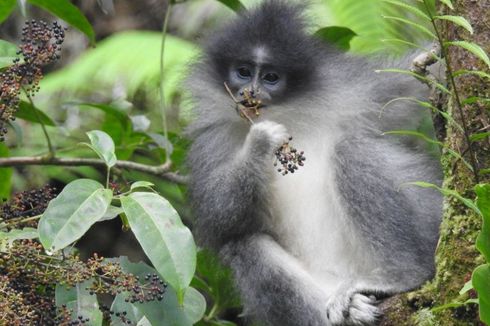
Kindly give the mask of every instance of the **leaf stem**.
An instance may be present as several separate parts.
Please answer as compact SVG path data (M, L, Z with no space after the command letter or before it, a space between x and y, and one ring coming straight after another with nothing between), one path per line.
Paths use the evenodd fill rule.
M38 113L35 108L34 102L33 102L32 98L24 88L24 91L28 99L28 100L33 108L33 111L39 124L40 124L47 142L50 157L54 157L55 156L55 152L54 147L53 147L48 133L45 125L42 121Z
M160 51L160 60L159 93L159 98L161 114L163 131L166 141L165 148L166 162L170 161L170 149L168 135L168 129L166 113L166 109L164 87L164 62L165 44L169 20L173 2L169 1L166 10L166 12L162 28L162 35Z
M106 181L106 188L109 189L110 177L110 167L108 166L107 165Z
M206 321L210 321L211 320L215 317L219 310L219 305L215 302L208 315L205 317Z

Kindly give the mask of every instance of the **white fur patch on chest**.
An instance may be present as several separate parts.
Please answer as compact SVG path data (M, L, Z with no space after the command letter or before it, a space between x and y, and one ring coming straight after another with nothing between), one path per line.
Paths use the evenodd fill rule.
M362 246L342 206L335 179L335 167L333 162L334 148L333 142L309 139L305 141L294 139L291 144L299 150L304 150L306 159L305 166L301 167L293 174L282 175L276 172L272 189L273 195L273 215L270 226L278 240L287 250L301 261L312 276L326 282L333 278L359 274L363 267L358 265L366 259L360 251Z

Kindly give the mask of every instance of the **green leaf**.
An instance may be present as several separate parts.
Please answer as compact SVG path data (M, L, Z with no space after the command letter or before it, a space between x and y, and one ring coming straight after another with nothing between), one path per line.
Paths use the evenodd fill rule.
M320 38L328 43L333 44L342 50L346 51L350 49L350 42L357 34L353 31L347 27L335 26L329 26L320 29L314 33L314 36Z
M18 57L17 56L16 52L18 51L18 47L14 44L3 40L0 40L0 68L6 67L12 65L14 59ZM2 9L1 8L2 4L0 4L0 17Z
M473 29L471 25L465 18L460 16L446 15L442 15L440 16L434 16L434 19L445 20L450 21L454 23L459 26L463 27L465 29L471 33L469 34L473 34Z
M454 77L458 77L459 76L468 74L473 75L475 75L479 77L484 78L490 79L490 74L484 72L479 70L459 70L453 73Z
M425 52L429 52L429 50L428 49L421 46L420 45L413 42L410 42L406 40L393 38L389 38L391 39L381 39L380 41L384 43L387 42L391 42L398 43L402 44L407 45L410 47L419 49L424 51Z
M440 0L440 2L444 4L450 8L452 11L454 8L451 1L452 0Z
M480 169L479 172L480 175L485 175L490 174L490 168L483 168L485 169Z
M420 132L412 130L394 130L392 131L383 132L383 135L396 135L415 136L419 138L420 138L429 143L434 144L441 146L443 146L444 145L440 142L431 138L424 134Z
M138 323L144 316L142 312L139 311L135 305L129 302L126 302L126 298L128 297L128 293L121 293L116 296L113 301L111 307L111 311L115 312L111 316L111 326L127 326L126 322L121 320L122 319L115 315L118 313L126 312L126 318L134 323ZM143 275L139 278L145 280ZM143 284L140 282L141 286ZM140 276L135 274L133 275Z
M166 138L162 135L157 133L146 132L145 134L149 136L157 146L165 150L169 149L168 150L170 155L171 154L172 154L174 150L174 147L171 141Z
M437 312L445 310L452 308L456 308L464 306L470 304L478 304L478 301L474 299L469 299L463 302L457 301L449 302L449 303L434 307L429 310L432 312ZM432 324L428 324L430 325L432 326Z
M115 154L115 146L113 141L111 137L106 133L102 131L98 130L94 130L86 133L89 138L91 142L91 147L97 154L106 164L109 168L115 165L117 161Z
M95 181L87 179L79 179L68 184L58 196L50 202L39 223L38 228L40 236L40 240L45 249L51 253L57 250L62 249L81 237L90 227L104 216L109 206L112 199L112 193L109 189L104 189L102 185Z
M467 50L476 56L484 62L490 69L490 60L486 52L478 45L470 42L464 41L454 41L450 42L445 42L445 45L450 46L457 46Z
M214 326L237 326L237 324L233 322L225 320L211 320L205 325Z
M218 0L216 1L220 2L232 10L236 12L245 11L246 9L244 5L238 0Z
M467 281L469 282L466 282L462 289L459 291L459 295L462 295L473 289L474 289L473 285L471 280Z
M28 0L28 2L34 5L44 9L63 20L83 33L89 38L91 44L95 44L95 34L91 25L87 19L79 9L68 0Z
M16 0L4 0L0 1L0 23L1 23L7 19L15 8L16 4Z
M470 138L471 141L478 141L483 140L489 137L490 137L490 132L485 132L481 133L476 133L471 135Z
M486 98L484 98L476 96L471 96L465 99L460 103L463 105L472 104L480 102L487 104L490 104L490 99Z
M21 101L18 109L15 114L16 117L21 119L35 123L41 123L47 126L56 126L55 122L45 113L29 103L25 101Z
M85 289L90 286L94 280L88 280L82 283L78 283L73 287L66 287L65 285L57 284L55 291L55 298L56 306L60 308L65 304L67 309L71 310L71 320L76 321L80 315L84 319L89 318L88 322L83 325L92 326L102 326L102 313L99 309L96 295L90 295L89 291Z
M91 108L95 108L104 112L117 118L121 121L121 123L125 124L130 121L130 120L127 114L118 108L111 105L94 103L71 103L75 105L76 105L80 108L84 109Z
M122 213L124 213L123 212L122 208L110 205L105 213L102 218L97 221L99 222L107 220L110 220L116 217Z
M433 84L439 89L445 93L447 94L451 94L451 92L443 85L442 84L425 77L412 71L403 69L389 68L391 69L379 69L374 71L377 73L398 73L407 75L412 76L425 82Z
M444 196L451 196L457 199L461 202L466 206L471 209L476 213L481 216L481 213L479 209L471 199L465 198L458 193L457 191L445 188L442 188L436 185L430 183L418 181L416 182L411 182L405 183L409 185L414 185L425 188L431 188L436 189L441 192Z
M179 304L176 293L173 288L168 287L161 302L155 301L142 303L134 303L133 306L136 307L139 313L138 316L142 314L150 321L151 325L180 326L189 326L200 320L204 314L206 306L206 302L204 298L198 291L193 288L187 288L184 298L183 304ZM156 273L155 269L143 263L132 263L125 257L121 257L119 262L124 272L130 273L139 277L140 283L142 283L146 275ZM117 297L111 309L115 311L120 310L124 310L127 305L124 305L118 297L125 297L125 293L121 293Z
M402 22L406 24L414 27L433 39L436 39L436 35L434 33L424 26L411 20L399 17L383 15L383 18Z
M478 292L479 306L479 313L481 321L482 321L488 325L490 325L490 264L485 264L476 268L473 273L472 278L472 282L476 291Z
M0 167L0 199L7 198L11 197L10 196L12 184L12 179L13 169L10 167ZM0 142L0 157L9 157L9 150L5 143Z
M160 76L158 67L160 62L161 33L148 31L126 31L113 34L97 43L97 47L88 50L73 63L49 74L39 83L44 95L56 96L61 90L67 97L78 98L72 93L85 94L92 94L96 88L100 92L109 94L116 84L123 85L128 98L138 97L142 89L155 90ZM167 34L165 45L164 75L165 98L167 105L178 103L182 93L182 82L189 67L189 62L199 54L199 49L195 44ZM155 95L151 91L148 95L152 100ZM121 105L109 104L118 109ZM138 49L138 51L128 51L128 49ZM187 105L186 109L190 110L191 105Z
M175 210L166 199L154 193L135 192L127 196L121 197L122 206L127 217L132 230L147 256L161 276L176 290L180 302L182 302L183 294L190 283L194 274L196 266L196 247L191 232L182 222L179 216Z
M153 183L145 181L137 181L132 184L131 185L130 190L133 190L139 188L147 188L152 189L152 187L156 186Z
M37 230L33 228L25 227L27 228L19 229L14 229L8 232L1 232L0 230L0 249L4 251L9 247L12 246L13 242L16 240L27 239L31 239L38 238L39 235Z
M424 19L428 21L431 21L430 17L425 13L416 7L413 6L406 3L395 0L381 0L384 2L392 4L400 7L415 14Z
M196 273L199 277L199 279L195 278L192 284L199 289L207 292L213 300L213 304L217 307L215 311L218 316L219 312L227 309L240 307L240 299L233 283L233 278L231 269L223 265L215 254L207 250L202 249L198 251L197 258L197 268ZM206 280L205 284L200 284L200 280Z
M485 258L487 262L490 262L490 184L480 184L475 187L475 191L477 195L476 204L480 211L483 219L482 229L480 233L477 238L476 245L477 249L482 253Z

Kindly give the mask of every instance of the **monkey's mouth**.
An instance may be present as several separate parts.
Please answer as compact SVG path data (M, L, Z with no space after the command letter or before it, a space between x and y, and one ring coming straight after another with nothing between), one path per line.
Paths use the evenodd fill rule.
M246 89L240 93L240 101L236 105L236 109L240 116L249 120L251 120L259 116L262 109L266 106L257 94L252 91Z
M260 98L258 93L252 90L246 89L242 90L239 94L239 98L237 99L229 88L225 81L224 86L228 93L235 103L235 109L239 115L243 118L247 119L249 122L253 123L253 119L258 117L260 114L260 110L266 106Z

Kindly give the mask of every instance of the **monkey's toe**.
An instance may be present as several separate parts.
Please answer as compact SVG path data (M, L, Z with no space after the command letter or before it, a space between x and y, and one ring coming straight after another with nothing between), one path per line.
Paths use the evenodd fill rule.
M327 317L332 326L338 326L343 325L362 326L375 325L380 315L380 312L377 306L377 300L373 297L369 297L359 293L346 293L343 295L332 297L327 304Z

